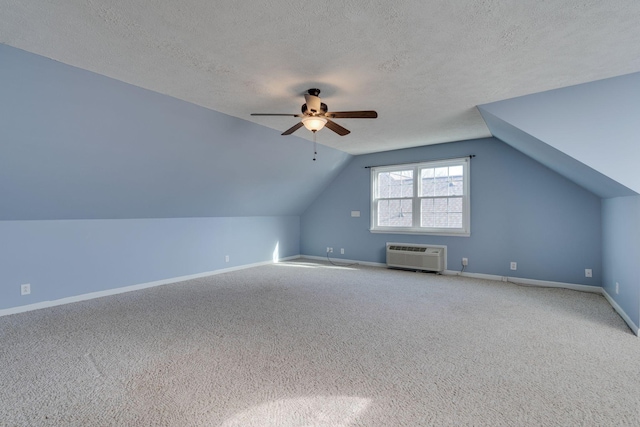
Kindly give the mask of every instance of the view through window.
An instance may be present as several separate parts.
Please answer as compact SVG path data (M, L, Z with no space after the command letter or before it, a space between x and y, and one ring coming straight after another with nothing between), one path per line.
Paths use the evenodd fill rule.
M372 231L469 235L469 157L442 161L426 162L404 165L395 165L372 168Z

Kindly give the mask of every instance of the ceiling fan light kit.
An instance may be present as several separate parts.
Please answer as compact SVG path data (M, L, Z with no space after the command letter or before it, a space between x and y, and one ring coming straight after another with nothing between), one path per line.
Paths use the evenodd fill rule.
M314 133L320 130L324 127L327 122L327 118L312 116L302 117L301 121L306 129Z

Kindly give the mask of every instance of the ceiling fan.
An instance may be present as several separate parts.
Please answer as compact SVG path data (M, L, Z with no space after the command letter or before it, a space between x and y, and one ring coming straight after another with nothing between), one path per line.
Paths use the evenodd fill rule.
M283 132L282 135L290 135L303 126L315 134L325 126L341 136L348 135L350 131L330 119L337 118L377 118L377 112L372 110L362 111L329 112L326 104L321 102L319 95L321 90L316 88L310 88L304 96L306 101L301 108L301 114L256 113L250 114L253 116L283 116L300 117L302 118L300 122Z

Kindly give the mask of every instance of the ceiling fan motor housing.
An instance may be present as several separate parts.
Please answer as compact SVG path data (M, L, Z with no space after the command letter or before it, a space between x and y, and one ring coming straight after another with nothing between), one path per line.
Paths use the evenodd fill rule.
M327 112L328 111L328 107L327 104L323 103L321 103L320 106L320 112L315 112L312 110L308 113L311 114L315 114L319 113L323 114ZM302 105L301 109L302 113L306 115L308 110L307 104L306 103Z

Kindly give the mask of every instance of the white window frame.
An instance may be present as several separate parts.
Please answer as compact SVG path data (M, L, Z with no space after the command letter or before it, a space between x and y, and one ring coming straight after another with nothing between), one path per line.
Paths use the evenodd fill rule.
M375 233L410 234L421 234L451 236L470 236L470 157L404 164L371 167L371 219L370 232ZM419 196L421 182L420 173L421 169L430 168L443 167L447 166L463 166L462 228L444 228L420 227L420 213L421 200L426 197ZM378 211L378 200L388 200L384 198L376 198L378 173L410 170L413 169L413 195L410 199L412 200L412 227L387 227L377 225Z

